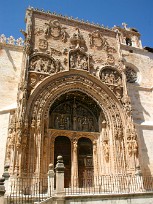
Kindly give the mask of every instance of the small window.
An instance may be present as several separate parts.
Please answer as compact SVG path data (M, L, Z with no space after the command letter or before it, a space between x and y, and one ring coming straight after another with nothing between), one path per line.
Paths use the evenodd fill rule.
M126 38L126 45L131 46L132 46L132 40L130 38Z
M128 83L135 83L137 80L137 72L133 69L130 67L126 67L126 78Z

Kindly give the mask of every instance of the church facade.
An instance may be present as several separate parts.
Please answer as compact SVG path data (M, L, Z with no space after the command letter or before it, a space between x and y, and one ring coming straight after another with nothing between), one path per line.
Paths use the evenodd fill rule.
M0 49L1 85L0 114L2 130L0 147L2 151L0 172L2 176L5 167L11 179L36 178L47 178L48 167L51 162L55 168L57 161L57 156L62 155L65 168L64 188L74 187L83 188L85 183L90 186L94 185L94 178L101 176L148 176L152 179L153 173L153 154L152 150L153 140L153 116L152 99L153 53L148 49L142 48L139 32L135 29L129 28L123 23L123 28L115 26L111 29L66 17L29 8L26 13L26 31L22 31L25 37L24 47L22 40L15 41L12 36L8 39L1 35ZM150 184L153 189L153 184Z

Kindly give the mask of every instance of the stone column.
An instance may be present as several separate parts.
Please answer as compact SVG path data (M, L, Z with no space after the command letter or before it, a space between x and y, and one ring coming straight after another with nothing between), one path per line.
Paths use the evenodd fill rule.
M56 204L64 204L65 199L64 184L64 167L65 169L62 156L58 156L57 159L56 170L56 194L55 201L56 199Z
M4 183L5 179L4 178L0 178L0 204L4 204L4 198L5 190Z
M97 154L97 142L95 139L93 142L93 158L94 172L94 185L97 186L98 185L97 181L98 182L97 178L98 180L98 169Z
M55 173L54 172L54 168L53 164L49 164L49 170L47 176L48 174L48 195L51 196L54 194L54 177Z
M77 144L78 141L76 139L72 141L72 167L71 171L72 169L71 176L71 186L73 187L77 187L78 183L78 164L77 149L78 145Z

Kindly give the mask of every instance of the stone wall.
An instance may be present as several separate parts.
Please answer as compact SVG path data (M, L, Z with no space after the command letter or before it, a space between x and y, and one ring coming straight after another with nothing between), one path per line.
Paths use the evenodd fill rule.
M16 103L17 95L18 84L20 79L21 65L22 63L23 49L22 47L18 47L6 45L2 44L0 50L0 73L1 71L0 78L0 102L0 110L2 110L11 105L15 103Z
M113 195L101 196L103 195L95 196L86 196L70 197L66 197L66 199L65 203L68 204L76 204L74 203L81 204L117 204L115 203L120 204L152 204L153 202L153 194L135 194L131 195L130 194L126 195Z
M133 118L137 128L139 144L139 149L141 165L142 171L146 174L152 174L153 170L153 153L152 149L153 143L153 108L152 103L153 94L152 92L153 82L152 78L153 74L153 54L147 51L142 49L138 49L126 46L122 46L122 50L123 56L125 59L125 65L130 67L134 69L137 73L137 75L138 79L137 79L136 83L127 83L128 93L131 99L132 111Z
M0 158L0 175L2 175L4 171L4 161L5 157L6 145L8 130L9 118L9 114L10 110L16 108L17 92L18 88L18 84L20 80L21 65L22 63L23 49L22 47L18 47L13 45L9 45L0 43L0 153L1 151Z

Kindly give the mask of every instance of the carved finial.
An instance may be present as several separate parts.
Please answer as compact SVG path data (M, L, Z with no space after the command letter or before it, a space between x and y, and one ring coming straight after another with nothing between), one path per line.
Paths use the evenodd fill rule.
M124 21L124 23L122 23L122 27L123 26L126 31L127 29L127 27L128 23L127 25Z
M4 34L3 33L0 37L0 42L2 43L6 43L6 38Z

